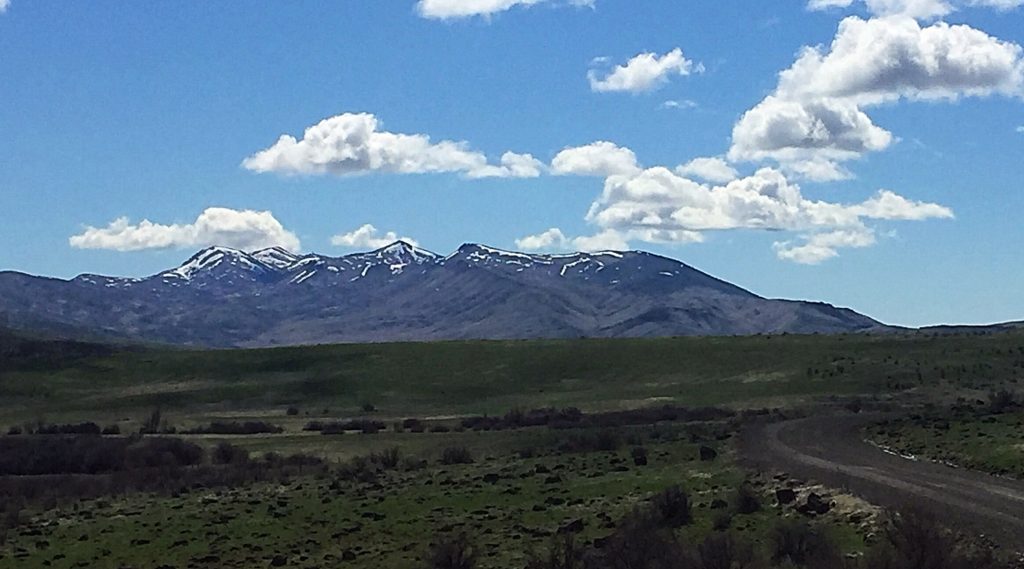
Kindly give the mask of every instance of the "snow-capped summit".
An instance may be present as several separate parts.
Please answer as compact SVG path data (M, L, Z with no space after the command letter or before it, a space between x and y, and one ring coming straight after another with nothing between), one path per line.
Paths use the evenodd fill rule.
M341 258L345 263L358 268L359 275L351 280L356 280L366 277L372 270L385 267L391 275L397 275L403 273L406 268L419 266L436 264L440 256L425 249L420 248L410 243L401 240L374 251L349 255Z
M543 264L550 264L550 259L542 255L534 255L504 250L486 245L474 243L465 243L454 253L444 259L446 262L461 261L471 264L477 264L531 266L538 263Z
M301 257L281 247L270 247L253 252L251 256L257 260L271 267L279 269L284 269L290 267L296 263Z
M440 256L430 251L418 247L404 240L399 240L387 246L366 254L366 256L373 256L386 261L394 261L399 263L412 264L422 264L438 260Z
M373 251L335 257L315 254L297 255L276 247L249 253L225 247L204 248L179 267L147 278L129 280L85 274L71 281L0 272L0 310L21 319L102 331L141 340L217 346L254 346L305 343L489 338L592 337L838 332L876 329L882 325L858 313L821 304L766 299L670 258L639 251L556 254L527 254L469 242L445 258L407 242L400 241Z
M208 276L215 280L226 278L230 280L236 276L245 281L253 281L272 273L274 269L250 255L240 250L225 247L213 246L202 250L194 255L179 267L158 275L166 280L190 282L202 276Z

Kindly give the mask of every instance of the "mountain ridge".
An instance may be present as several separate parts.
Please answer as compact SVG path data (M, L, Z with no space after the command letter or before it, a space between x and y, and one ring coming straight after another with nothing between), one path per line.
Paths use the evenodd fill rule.
M11 272L0 272L0 313L18 328L59 327L94 330L115 336L186 345L218 347L245 347L340 342L702 335L742 335L764 333L830 333L884 330L888 327L864 315L824 303L769 299L705 273L681 261L642 251L607 251L560 254L528 254L467 242L446 257L401 240L378 249L336 257L312 253L300 255L275 247L249 252L218 246L203 248L177 267L141 279L84 274L65 281Z

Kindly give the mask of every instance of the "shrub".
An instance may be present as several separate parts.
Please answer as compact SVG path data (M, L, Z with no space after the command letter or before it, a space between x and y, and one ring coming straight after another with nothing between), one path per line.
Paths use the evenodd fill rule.
M819 564L833 561L833 565L819 565L823 567L838 566L840 558L836 544L831 540L824 533L804 522L793 520L783 520L773 528L769 538L769 544L772 560L776 563L788 562L800 566L805 566L813 561Z
M140 432L143 434L154 434L159 433L162 425L162 411L158 408L151 412L140 428Z
M92 422L85 422L78 424L69 424L53 425L39 424L35 431L35 434L42 435L100 435L102 431L98 425Z
M732 514L727 511L721 510L716 512L712 519L712 528L716 531L725 531L731 527L733 518Z
M691 501L687 492L678 485L670 487L655 495L651 501L652 508L658 522L666 527L677 528L688 525L693 521Z
M648 464L648 454L647 449L641 446L633 448L631 452L631 456L636 466L644 466Z
M120 435L121 430L118 424L113 424L106 427L102 430L102 434L107 436Z
M1018 398L1016 394L1004 389L1003 390L995 391L989 394L989 409L992 414L1002 414L1019 406Z
M159 467L176 467L197 465L202 462L204 452L202 448L195 444L180 439L168 438L145 438L127 447L125 457L125 463L128 468Z
M375 483L378 478L378 469L376 465L370 461L368 457L358 456L338 468L338 475L340 479L351 480L366 483Z
M890 514L885 524L885 543L868 556L868 565L872 567L902 569L993 569L1007 567L997 562L991 549L969 547L956 535L944 528L934 516L912 509L896 514Z
M238 447L225 442L221 442L214 449L211 456L214 464L226 465L231 464L243 464L249 462L249 453Z
M605 429L597 432L591 432L575 433L564 437L558 447L563 452L608 452L618 450L621 445L621 440L618 434L614 431Z
M617 530L607 539L602 550L599 562L593 566L603 569L663 568L668 569L679 566L679 561L685 557L685 553L671 530L661 527L649 511L637 510L621 522Z
M473 569L477 566L478 552L476 548L465 534L461 534L454 536L446 536L441 538L431 547L426 559L425 565L426 569Z
M361 410L365 413L373 413L377 411L377 409L374 404L369 403L365 403L361 406Z
M300 410L296 407L292 406L287 408L286 413L289 416L296 416L300 414Z
M733 506L738 514L752 514L761 510L761 506L760 497L750 482L744 482L738 487L734 496Z
M370 461L378 465L383 469L389 470L397 468L400 462L401 456L400 450L396 447L394 447L381 451L372 453L370 456Z
M694 565L696 569L743 569L756 566L757 561L752 544L738 540L730 534L719 533L710 535L701 543L697 547Z
M382 422L365 419L357 419L345 422L337 422L325 423L313 422L307 425L306 430L318 430L325 435L336 435L343 434L348 431L358 431L367 434L375 434L382 430L386 429L386 425Z
M582 569L587 566L587 551L578 545L574 534L568 533L554 538L553 537L545 556L539 556L531 554L525 569Z
M441 464L446 465L469 464L474 462L472 455L468 449L464 447L447 447L442 452L441 459Z
M284 431L282 427L262 421L230 422L219 421L215 421L206 426L202 426L182 432L189 434L241 435L268 434L278 434Z
M412 419L405 419L402 423L403 428L410 431L414 433L422 433L426 430L423 424L419 419L410 418Z

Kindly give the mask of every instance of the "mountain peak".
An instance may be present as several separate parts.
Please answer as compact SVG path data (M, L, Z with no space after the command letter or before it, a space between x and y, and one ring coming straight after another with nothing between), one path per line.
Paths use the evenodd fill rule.
M430 251L421 248L405 240L398 240L391 244L371 252L368 254L384 259L390 259L420 264L424 262L433 261L439 258L440 256Z
M533 260L534 256L529 254L501 249L478 243L463 243L451 257L459 256L464 257L476 255L481 256L485 256L492 255L504 257L515 257Z
M290 267L301 258L301 257L281 247L276 246L258 250L250 255L257 260L269 266L279 269L284 269Z
M178 268L162 273L162 277L172 279L191 280L200 274L216 270L223 271L230 267L246 272L261 274L268 272L267 266L257 259L241 250L220 246L211 246L201 250L191 257Z

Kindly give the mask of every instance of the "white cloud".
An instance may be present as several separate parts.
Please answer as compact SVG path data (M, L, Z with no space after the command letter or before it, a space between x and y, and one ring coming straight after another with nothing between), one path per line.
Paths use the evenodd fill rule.
M846 8L853 4L855 0L809 0L807 5L808 9L817 11L818 10L824 10L834 8Z
M680 175L686 177L693 176L706 181L720 183L727 183L739 177L738 171L722 158L716 157L702 157L696 158L685 164L678 167L675 171Z
M558 228L551 228L541 233L520 238L515 241L517 248L524 251L557 252L579 251L590 252L613 250L627 250L629 245L627 236L613 229L604 230L592 235L569 238Z
M565 251L571 242L559 228L552 228L539 234L532 235L521 238L515 241L517 248L524 251Z
M629 244L627 239L620 233L614 230L604 230L591 236L581 236L573 239L573 245L576 250L587 252L614 251L624 251L629 249Z
M861 248L868 247L876 243L874 232L869 229L861 227L852 229L841 230L812 234L804 238L802 244L794 244L788 241L784 242L777 242L772 246L780 259L803 264L815 265L838 256L838 249L845 248Z
M805 48L793 66L781 74L777 94L781 99L805 101L826 98L840 99L860 105L870 105L901 99L954 99L964 96L985 96L993 94L1018 95L1024 90L1024 66L1021 46L998 39L966 25L951 25L941 21L924 28L912 18L878 18L866 20L851 16L840 24L836 37L827 51L822 48Z
M126 217L119 218L103 228L87 226L81 234L70 237L69 243L72 247L82 249L101 249L121 251L134 251L152 249L201 247L217 245L249 251L275 246L279 246L291 251L298 251L302 248L299 238L287 229L268 211L236 210L225 208L207 208L193 223L165 225L145 220L133 225Z
M10 0L0 0L0 13L2 13L6 11L10 5Z
M935 204L912 201L888 190L879 190L876 195L853 208L857 214L867 218L877 219L919 221L934 218L953 218L953 212L949 208Z
M1000 40L966 25L950 25L941 21L925 27L906 15L863 19L854 16L843 20L830 47L804 47L793 66L781 73L777 90L741 117L734 127L729 159L735 161L776 161L789 174L821 181L847 178L852 175L840 164L889 147L895 139L892 133L874 124L864 108L902 100L955 100L959 98L996 95L1019 96L1024 94L1024 50L1018 45Z
M352 248L377 249L385 247L394 243L399 240L404 241L414 246L418 246L418 242L408 237L399 237L395 232L391 231L381 234L376 227L371 224L365 224L360 227L350 232L333 236L331 240L332 245L339 247Z
M699 104L695 101L687 99L683 99L679 100L666 100L661 104L661 108L668 109L694 109L699 107Z
M405 174L444 173L459 173L469 177L512 177L536 175L532 169L523 166L529 155L506 154L502 166L491 166L483 153L471 150L466 142L444 141L433 143L428 136L420 134L399 134L378 130L379 122L373 114L353 114L347 113L326 119L306 129L301 140L289 135L282 135L274 145L245 159L242 164L245 169L261 173L355 175L374 172Z
M550 0L419 0L416 6L418 13L425 18L446 20L468 18L478 16L486 17L518 7L528 7L539 4L552 2ZM582 7L593 7L596 0L568 0L567 4Z
M545 169L544 163L529 154L520 154L512 152L507 152L501 157L501 166L487 166L471 171L466 174L468 178L486 178L490 177L509 178L532 178L539 177Z
M1016 129L1016 132L1023 134L1024 134L1024 125L1020 126L1019 125Z
M808 259L814 254L821 256L825 249L836 250L845 242L838 236L869 232L864 222L871 220L903 221L953 218L953 212L941 205L910 200L884 189L862 203L846 204L812 200L803 196L801 189L780 170L765 168L748 177L736 179L721 185L702 184L663 167L654 167L629 175L610 176L606 180L602 194L592 205L586 217L587 221L604 231L613 231L623 239L660 243L691 243L703 240L703 232L741 229L796 232L805 236L807 243L796 247L787 242L779 247L792 253L780 253L780 257L787 260ZM823 234L836 234L827 239Z
M662 56L651 52L639 54L631 59L624 65L617 66L608 73L601 73L593 69L588 72L588 78L592 90L596 92L631 92L635 93L653 90L666 83L672 75L684 76L703 71L703 67L685 58L681 49L677 48ZM599 58L594 62L603 62L605 58Z
M929 19L948 15L964 6L977 7L987 7L1002 11L1010 10L1024 5L1024 0L863 0L866 7L870 13L879 16L891 16L895 15L912 17L919 19ZM858 0L809 0L808 5L809 10L824 10L832 8L848 8Z
M598 176L603 177L615 175L630 175L640 171L634 151L607 141L598 141L584 146L567 148L558 153L552 161L551 170L554 174L563 175Z
M869 151L878 151L889 147L894 139L891 133L875 125L867 114L852 103L833 100L822 100L806 102L785 100L774 96L769 96L752 109L746 112L736 124L733 131L733 143L727 156L734 161L760 161L770 159L779 162L789 171L796 174L807 174L811 179L822 181L846 178L848 174L836 163L856 158Z
M569 238L559 228L552 228L539 234L527 236L516 240L516 246L522 251L543 251L552 252L579 251L590 252L612 250L624 251L630 248L629 242L635 240L651 243L670 244L674 245L703 242L705 237L699 232L683 230L636 229L624 232L613 229L605 229L592 235Z
M695 159L673 171L664 167L641 168L634 152L606 140L584 146L564 149L552 162L551 171L555 173L605 177L603 192L592 204L585 218L597 231L592 236L570 237L557 227L518 239L515 244L522 250L579 250L628 249L630 242L681 244L702 242L709 231L752 230L795 233L798 241L779 241L774 245L779 259L803 263L818 263L838 255L841 248L866 247L874 244L874 228L867 223L881 221L916 221L954 218L953 211L942 205L911 200L888 190L881 190L860 203L838 203L809 199L783 170L764 167L752 175L743 177L722 157L707 157ZM838 177L843 171L832 171L834 162L816 163L813 156L795 166L802 168L801 177Z

